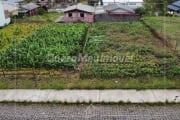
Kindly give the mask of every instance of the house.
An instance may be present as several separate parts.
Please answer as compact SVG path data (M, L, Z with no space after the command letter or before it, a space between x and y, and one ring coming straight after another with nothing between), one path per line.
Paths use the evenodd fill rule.
M10 14L10 16L18 16L18 7L14 6L16 5L5 3L3 3L3 8L9 12Z
M16 3L21 3L25 1L23 0L6 0L7 2Z
M6 10L4 9L1 1L0 2L0 27L2 27L9 24L11 20L10 17L8 10Z
M19 9L19 13L22 13L20 14L25 13L31 16L34 15L38 14L38 8L39 6L34 3L29 3L25 5L24 5Z
M106 6L104 6L104 8L108 15L109 14L115 14L118 15L116 14L121 15L134 15L135 13L135 11L129 7L121 4L109 4Z
M86 22L90 23L95 22L113 22L126 21L130 21L139 20L140 16L139 14L136 14L134 10L127 6L121 4L117 4L113 3L114 4L109 4L105 6L96 6L94 7L86 5L81 4L75 5L69 7L64 10L64 19L60 18L55 22L63 22L61 21L68 22Z
M24 0L5 0L2 2L7 3L12 5L12 4L16 6L17 7L19 7L23 4Z
M96 9L95 16L95 22L114 22L127 21L131 21L138 20L140 17L140 15L136 14L134 10L127 6L120 4L113 3L102 7L103 9L101 9L98 7L97 7L98 9ZM104 9L104 11L102 10Z
M170 12L171 11L176 13L180 13L180 0L179 0L175 2L174 2L171 4L167 6Z
M90 23L94 22L94 17L95 7L89 6L90 5L76 4L78 5L74 5L69 7L64 10L64 22L86 22Z
M100 0L99 4L105 6L109 4L113 4L111 3L115 4L113 3L117 4L121 4L129 7L132 9L136 9L142 7L143 7L143 2L144 4L143 0Z

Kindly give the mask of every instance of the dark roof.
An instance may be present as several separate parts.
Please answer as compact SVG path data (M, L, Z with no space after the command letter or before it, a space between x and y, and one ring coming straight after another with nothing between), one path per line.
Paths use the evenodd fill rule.
M32 10L39 7L39 6L33 3L29 3L27 4L22 6L22 8L29 10Z
M68 7L63 11L66 12L74 10L79 10L91 13L94 13L95 12L95 8L91 6L88 5L78 4L76 5L75 5Z
M180 0L177 1L167 6L169 9L176 11L180 11Z
M180 7L180 0L177 1L171 4L178 7Z
M178 11L180 8L172 5L168 5L168 8L175 11Z
M104 6L104 9L108 11L113 11L118 9L122 9L128 12L136 13L134 11L134 10L127 6L120 4L116 4L112 3L114 4L109 4L106 6Z
M29 11L23 8L19 8L18 11L18 13L27 13Z

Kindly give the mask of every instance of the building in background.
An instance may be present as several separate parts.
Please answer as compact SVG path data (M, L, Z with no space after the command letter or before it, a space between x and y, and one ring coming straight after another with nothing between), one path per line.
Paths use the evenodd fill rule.
M119 4L109 4L106 6L104 6L104 8L107 13L107 14L116 15L130 15L135 14L135 11L132 9L130 7Z
M127 6L125 6L121 4L112 3L104 6L103 5L104 12L101 8L101 11L100 9L96 9L95 16L95 22L116 22L127 21L131 21L138 20L140 17L140 15L135 13L135 11L131 8Z
M112 3L114 4L110 4L103 6L91 6L80 4L67 7L64 11L64 18L62 19L58 19L60 20L56 22L86 22L90 23L95 22L115 22L126 21L130 21L139 20L140 16L139 14L136 14L134 10L127 6L125 6L121 4L116 4Z
M169 11L174 13L175 11L175 13L180 14L180 0L179 0L175 2L174 2L171 4L166 7L168 7Z
M133 9L137 9L138 8L143 7L143 2L144 4L143 0L100 0L99 3L99 5L104 5L102 6L114 3L117 4L121 4L125 6L127 6Z
M21 16L25 15L29 15L30 16L38 14L38 8L39 6L34 3L29 3L25 5L22 5L18 11Z
M94 22L94 17L95 7L89 6L90 5L76 4L78 5L74 5L69 7L64 10L64 22L86 22L90 23Z
M5 3L3 3L3 8L9 12L10 14L10 16L18 16L18 7L14 6L16 5Z
M11 20L10 18L10 14L9 14L8 10L6 10L4 9L1 1L0 2L0 27L2 27L9 24Z

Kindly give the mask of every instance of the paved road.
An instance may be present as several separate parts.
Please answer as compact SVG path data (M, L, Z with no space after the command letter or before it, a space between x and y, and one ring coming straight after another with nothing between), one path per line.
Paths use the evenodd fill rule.
M141 106L137 105L69 105L49 104L45 104L41 105L37 104L24 105L16 104L0 104L0 120L180 120L180 105L176 105L156 106L144 106L146 105Z

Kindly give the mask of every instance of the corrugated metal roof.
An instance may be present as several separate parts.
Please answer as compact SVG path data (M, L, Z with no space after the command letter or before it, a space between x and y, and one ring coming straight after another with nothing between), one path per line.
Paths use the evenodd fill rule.
M179 7L180 7L180 0L178 1L177 1L171 4L176 6Z
M20 13L27 13L29 11L23 8L19 8L18 11Z
M18 10L18 7L13 6L8 4L3 4L3 6L4 10L8 10L10 12L17 10Z
M87 12L94 13L95 12L95 8L91 6L88 5L78 4L76 5L75 5L68 7L63 11L66 12L74 10L79 10Z
M28 3L28 4L21 6L24 8L28 10L32 10L39 7L39 6L33 3Z
M172 5L168 5L168 8L172 10L176 11L180 10L180 8Z
M136 13L135 12L135 11L127 6L120 4L110 4L106 6L104 6L105 11L106 10L109 11L113 11L118 9L122 9L128 12Z
M101 6L97 6L95 9L95 14L101 14L106 13L103 7Z
M15 3L23 2L25 0L7 0L8 2Z

